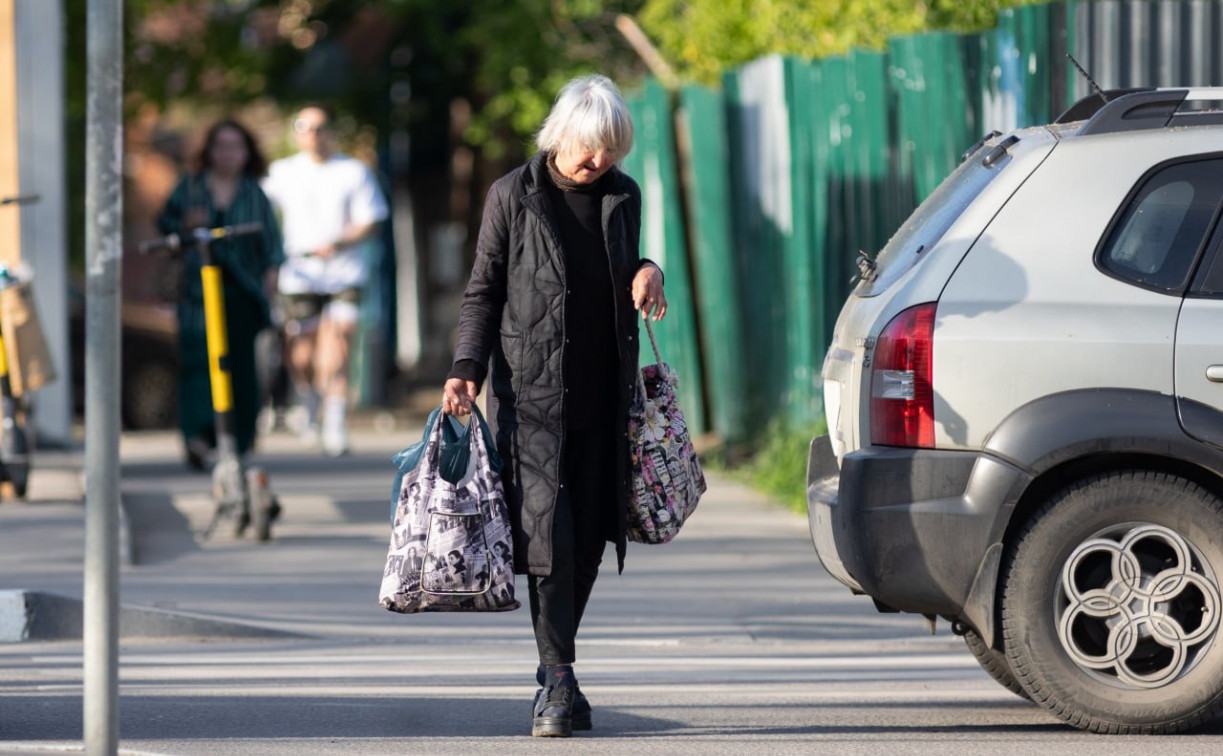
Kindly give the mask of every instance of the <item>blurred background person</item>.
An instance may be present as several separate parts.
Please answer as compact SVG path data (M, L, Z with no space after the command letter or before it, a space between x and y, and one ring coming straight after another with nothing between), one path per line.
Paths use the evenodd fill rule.
M591 708L575 678L576 635L608 541L616 544L618 566L623 568L628 491L628 412L638 366L636 311L659 320L666 311L662 270L640 256L641 192L635 181L615 166L632 148L634 130L628 108L614 82L596 74L572 80L562 88L536 139L541 152L493 184L485 202L476 259L461 305L455 361L443 389L443 412L467 415L492 362L488 417L495 427L498 450L506 461L503 477L514 530L515 573L528 575L530 607L539 658L532 735L567 738L574 729L591 729Z
M360 297L369 275L369 256L365 248L389 213L387 203L372 171L362 162L337 151L331 111L321 105L302 107L292 122L299 153L272 163L263 188L280 211L287 257L280 270L278 284L284 310L287 363L298 407L294 424L307 440L320 439L325 454L334 457L348 452L347 411L351 345L358 323Z
M240 455L246 454L255 444L257 414L262 394L257 369L255 347L257 334L271 324L270 303L283 253L277 220L269 201L259 184L267 164L250 132L236 121L227 119L214 124L207 132L193 170L177 184L156 221L163 234L185 234L196 228L257 222L263 225L263 233L214 243L209 247L214 261L222 271L230 371L233 383L233 416L236 445ZM177 308L179 327L179 419L188 464L201 471L207 467L216 443L199 253L192 245L183 249Z

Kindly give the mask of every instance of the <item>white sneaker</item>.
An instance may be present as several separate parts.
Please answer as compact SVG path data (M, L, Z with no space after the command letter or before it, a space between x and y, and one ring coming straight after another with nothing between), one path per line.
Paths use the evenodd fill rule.
M325 455L331 457L338 457L348 454L350 450L346 430L342 425L336 426L332 425L331 427L324 427L322 435L322 449Z
M293 405L286 413L285 422L289 430L297 434L302 443L309 446L316 446L319 441L319 429L317 423L312 417L308 408L301 405Z
M322 447L325 454L331 457L337 457L348 453L349 449L346 418L346 408L344 400L328 399L324 407L323 416L322 439Z
M278 410L270 405L262 407L257 417L257 428L259 433L264 434L272 433L285 426L285 419Z
M285 422L289 430L300 435L307 428L310 422L307 408L301 405L293 405L285 412Z

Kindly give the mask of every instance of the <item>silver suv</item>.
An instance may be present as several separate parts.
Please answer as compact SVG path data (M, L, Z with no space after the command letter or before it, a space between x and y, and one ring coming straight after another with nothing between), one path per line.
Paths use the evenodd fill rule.
M808 473L808 520L820 561L842 584L873 598L878 609L946 618L992 677L1079 728L1112 733L1162 733L1189 729L1223 714L1223 190L1223 89L1157 89L1086 99L1052 125L992 135L966 153L959 166L901 227L875 259L860 259L861 278L841 312L822 372L829 435L812 441Z

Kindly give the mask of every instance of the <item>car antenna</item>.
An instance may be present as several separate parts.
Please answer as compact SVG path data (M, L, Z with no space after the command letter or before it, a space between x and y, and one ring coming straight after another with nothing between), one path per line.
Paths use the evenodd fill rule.
M1066 53L1066 56L1072 63L1079 72L1100 97L1103 103L1107 104L1109 100L1107 96L1100 86L1095 81L1092 77L1074 57L1071 53Z

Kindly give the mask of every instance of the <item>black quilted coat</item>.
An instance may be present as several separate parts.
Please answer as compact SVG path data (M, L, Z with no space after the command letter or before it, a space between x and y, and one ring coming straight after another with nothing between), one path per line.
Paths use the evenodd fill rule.
M557 221L543 182L550 181L542 153L494 183L486 198L474 265L460 311L455 359L488 364L491 356L489 415L505 465L503 478L515 533L515 570L539 576L550 574L552 558L552 526L565 438L563 365L566 340L566 276ZM641 194L634 180L613 167L602 179L606 183L602 211L605 246L615 288L616 332L619 355L618 440L616 458L617 501L626 513L629 491L627 419L638 364L637 315L631 302L630 285L642 262L639 256ZM619 569L623 569L625 547L624 516L619 516L620 531L616 539Z

